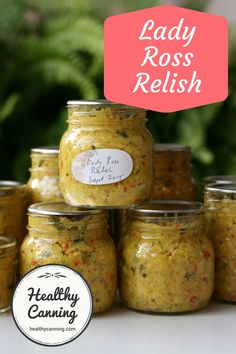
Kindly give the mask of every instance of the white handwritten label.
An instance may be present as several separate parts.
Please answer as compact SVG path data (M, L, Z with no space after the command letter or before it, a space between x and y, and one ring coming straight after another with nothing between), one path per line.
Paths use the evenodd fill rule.
M100 185L116 183L121 181L128 177L131 173L133 168L133 161L131 157L127 152L117 149L97 149L85 151L79 154L73 159L72 164L72 173L75 179L82 183L92 185Z

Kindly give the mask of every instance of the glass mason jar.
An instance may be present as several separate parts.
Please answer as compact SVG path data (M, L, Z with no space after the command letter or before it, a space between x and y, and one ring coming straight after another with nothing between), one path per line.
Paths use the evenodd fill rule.
M68 101L68 119L69 125L61 140L60 145L59 163L61 192L67 204L77 206L122 207L134 205L148 199L151 191L153 174L153 138L145 126L146 118L146 112L138 108L117 104L103 100L96 101Z
M19 244L27 232L26 227L28 195L26 187L18 182L12 181L0 181L0 235L8 236L16 238L18 240Z
M208 176L204 178L204 185L207 185L215 183L224 184L236 184L236 176L232 175L217 175L213 176Z
M180 144L155 144L154 163L154 182L153 187L152 200L198 200L198 195L196 185L191 175L191 149L189 146Z
M191 149L189 146L180 144L155 144L154 161L154 179L152 196L151 200L198 200L198 194L196 185L191 175L191 167L190 163L191 159ZM117 237L119 240L126 231L128 219L127 213L129 212L126 209L116 211L116 223Z
M71 207L61 202L53 203L39 203L30 206L28 210L28 227L29 233L22 244L20 252L20 274L23 275L30 270L38 266L46 264L62 264L71 267L80 273L88 283L91 289L93 297L93 308L94 312L99 312L104 311L111 307L114 301L117 290L117 269L116 252L114 244L107 231L107 212L96 209L82 209Z
M213 291L214 269L214 255L213 246L204 233L203 210L202 204L197 202L171 201L156 201L142 206L130 209L129 216L129 225L127 234L121 240L119 246L119 256L120 278L119 290L123 302L132 309L149 312L162 312L169 313L193 311L204 307L209 301Z
M28 181L27 185L30 195L30 204L40 202L59 201L63 201L59 186L59 176L58 157L59 151L58 147L54 146L50 146L46 147L42 147L31 149L31 160L30 177Z
M235 302L236 300L236 184L230 184L212 184L205 186L205 192L204 196L206 211L207 230L208 230L209 237L213 243L215 250L215 261L216 265L215 278L215 289L214 294L216 298L223 300Z
M10 309L11 305L12 295L16 279L17 267L17 258L18 250L17 243L16 239L10 238L11 237L0 236L0 313L5 312Z

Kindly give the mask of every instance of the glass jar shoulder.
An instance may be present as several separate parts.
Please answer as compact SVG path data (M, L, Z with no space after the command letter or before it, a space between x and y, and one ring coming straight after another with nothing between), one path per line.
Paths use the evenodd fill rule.
M207 235L202 229L197 230L192 228L190 225L177 224L168 226L153 224L149 224L143 223L143 227L136 228L135 224L129 228L127 234L122 239L120 247L131 257L134 255L138 258L149 258L150 254L152 259L163 257L169 257L189 255L199 257L204 257L205 250L209 250L210 255L212 255L212 246L210 241L208 240Z
M145 126L141 129L135 129L135 127L131 127L127 128L123 127L104 127L101 126L97 127L85 127L69 128L64 134L61 140L60 147L60 151L66 146L71 147L72 150L79 150L83 151L96 149L103 148L112 148L123 149L129 151L129 149L139 149L144 146L146 150L151 147L153 150L153 140L149 132L145 127Z
M113 241L108 234L104 233L98 237L85 237L82 235L78 234L78 236L74 235L70 238L65 234L60 236L56 233L45 234L37 235L33 233L27 235L22 244L20 253L21 255L21 263L23 271L27 271L38 265L53 263L65 264L74 266L78 258L81 259L82 263L104 260L105 256L108 262L112 262L114 258L115 248Z

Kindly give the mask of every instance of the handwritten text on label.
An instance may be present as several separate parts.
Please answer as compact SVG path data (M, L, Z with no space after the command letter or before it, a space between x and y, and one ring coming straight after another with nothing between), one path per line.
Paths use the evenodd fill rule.
M115 149L98 149L94 150L90 150L83 152L79 154L73 159L72 164L72 173L75 179L82 183L86 184L95 185L101 185L114 183L119 182L128 177L132 171L133 167L133 161L130 155L126 152L121 150Z

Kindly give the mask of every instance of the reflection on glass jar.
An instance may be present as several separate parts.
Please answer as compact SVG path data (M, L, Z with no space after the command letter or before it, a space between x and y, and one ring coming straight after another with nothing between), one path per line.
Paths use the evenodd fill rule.
M204 198L205 200L207 228L209 237L213 243L215 250L216 273L215 276L215 297L222 300L231 301L236 302L236 184L230 184L211 184L206 186Z
M111 307L115 298L117 289L117 275L116 252L114 244L107 232L107 212L96 209L80 209L66 205L65 203L58 202L56 203L40 203L32 205L28 208L29 220L28 225L29 233L22 244L20 254L20 273L23 275L30 270L40 265L53 263L66 265L74 269L80 273L88 283L92 291L93 299L94 312L99 312L104 311Z
M11 238L3 236L0 236L0 313L5 312L9 310L11 306L12 294L16 279L17 265L17 256L18 252L16 239Z
M23 238L26 234L26 214L28 199L27 191L26 187L18 182L12 181L0 181L0 235L10 236L16 238L20 243Z
M102 100L96 101L68 101L68 118L69 126L62 138L60 145L59 165L60 173L60 183L61 191L66 202L71 205L82 206L119 207L134 205L148 199L151 191L153 174L153 140L145 125L146 119L146 111L139 109Z
M236 184L236 176L232 175L217 175L213 176L208 176L204 178L204 185L207 185L215 183L224 184Z
M154 165L154 183L153 187L152 200L198 200L198 195L196 186L191 175L191 149L188 145L174 144L155 144Z
M197 202L165 201L158 201L131 209L129 215L129 225L127 234L120 240L119 249L120 282L119 287L122 300L130 308L142 311L153 312L164 312L168 313L192 311L204 307L210 299L213 290L214 268L214 253L212 245L204 233L203 216L203 209L201 204Z
M59 152L58 147L54 146L50 146L48 147L42 147L31 149L31 159L30 178L27 184L28 189L30 193L30 200L29 204L40 202L59 201L63 200L62 196L60 192L59 183L59 179L58 156Z

